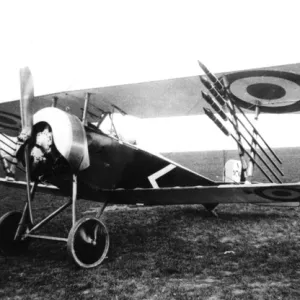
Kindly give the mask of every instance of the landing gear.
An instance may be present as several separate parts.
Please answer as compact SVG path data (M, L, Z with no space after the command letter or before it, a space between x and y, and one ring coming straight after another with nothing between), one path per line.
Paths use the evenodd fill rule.
M92 268L100 265L105 258L107 254L109 247L109 236L108 231L105 225L99 219L90 217L86 217L77 221L70 231L67 244L68 252L70 256L77 266L84 268Z
M109 246L109 237L107 229L103 223L97 218L84 218L78 221L76 219L76 206L78 187L77 174L88 167L90 163L88 149L88 144L85 129L89 95L86 95L83 114L81 122L74 116L53 108L46 108L34 116L37 124L33 125L33 104L34 98L33 79L30 71L27 67L20 70L21 95L20 104L22 130L17 139L15 159L23 162L25 166L27 199L22 213L16 212L9 212L0 219L0 251L7 255L22 253L27 247L30 239L39 239L63 242L67 244L69 252L76 264L85 268L89 268L97 266L103 261L107 254ZM48 177L59 181L59 173L63 176L72 175L72 186L69 191L68 180L63 184L65 189L71 195L71 200L61 206L37 223L33 219L32 203L38 183L43 177ZM72 206L72 226L68 238L37 234L36 232L69 206ZM60 140L66 137L70 139L62 147L60 151L55 147L54 138L54 126ZM60 127L66 124L67 134L61 133ZM56 116L59 121L52 122ZM64 172L58 172L57 167L62 170ZM57 102L54 98L53 105ZM100 213L104 211L106 204Z
M0 251L5 255L19 255L23 253L27 250L29 243L29 239L23 240L20 235L19 237L15 238L22 216L22 212L12 211L3 215L0 219ZM23 228L24 234L28 227Z
M44 218L38 222L34 222L31 203L34 197L38 182L31 182L30 178L29 159L26 160L27 190L27 199L22 213L18 212L10 212L4 215L0 220L0 252L6 255L15 255L23 253L27 249L30 239L39 239L63 242L67 244L67 248L70 256L77 266L84 268L92 268L100 265L107 255L109 247L109 235L106 227L100 218L107 204L106 200L101 208L95 217L87 217L77 220L76 215L77 190L78 188L77 175L72 174L72 188L71 199ZM70 230L68 238L38 234L36 232L69 206L72 206L72 227ZM24 158L28 158L27 154Z

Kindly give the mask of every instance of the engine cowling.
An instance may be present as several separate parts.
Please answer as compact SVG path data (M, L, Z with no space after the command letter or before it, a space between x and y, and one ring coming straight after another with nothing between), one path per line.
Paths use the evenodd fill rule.
M49 153L53 150L54 146L60 154L68 163L73 173L77 173L89 167L90 163L86 133L84 127L79 118L55 107L49 107L40 110L35 114L33 119L34 123L35 141L31 151L31 155L36 162L42 161L47 159L45 154Z

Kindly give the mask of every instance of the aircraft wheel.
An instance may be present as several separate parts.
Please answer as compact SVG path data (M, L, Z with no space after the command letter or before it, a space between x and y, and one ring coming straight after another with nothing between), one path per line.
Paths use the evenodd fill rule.
M12 211L3 215L0 219L0 251L5 255L18 255L24 253L28 248L29 243L29 239L24 240L18 239L20 240L14 240L15 235L20 221L22 216L22 212Z
M100 265L105 258L107 254L109 247L109 234L107 229L105 225L99 219L91 217L86 217L77 221L70 231L67 244L68 252L73 261L80 267L85 268L92 268Z

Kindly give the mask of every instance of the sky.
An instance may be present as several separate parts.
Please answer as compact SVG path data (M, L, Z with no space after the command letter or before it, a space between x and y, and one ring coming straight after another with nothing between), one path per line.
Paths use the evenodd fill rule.
M72 1L1 1L0 6L0 102L19 99L19 68L26 65L30 66L34 77L35 94L39 95L67 90L115 85L190 76L201 74L197 60L203 61L213 72L229 71L300 62L299 16L300 4L296 1L256 1L215 0L204 1ZM162 122L168 128L167 122L179 124L178 120L147 120L152 127ZM191 128L190 124L184 129L185 133ZM149 143L156 143L148 138Z
M224 135L214 123L205 115L196 115L192 116L148 119L136 119L129 116L122 116L120 115L113 118L119 133L127 139L136 141L139 147L154 152L159 152L163 153L170 152L212 151L221 150L233 150L237 149L237 145L233 139ZM300 121L299 114L260 114L257 121L254 118L254 113L247 116L252 123L258 130L261 135L272 148L293 147L300 147L300 142L295 133L300 126ZM227 120L227 123L223 122L229 131L235 135L235 132ZM251 143L252 139L240 125L240 130ZM239 113L238 116L246 125L249 130L251 127ZM110 127L109 123L104 123L103 130L108 132ZM258 138L262 146L266 149L266 145ZM245 148L249 150L249 146L243 141ZM129 120L121 120L125 118L129 118ZM253 133L252 128L249 132Z

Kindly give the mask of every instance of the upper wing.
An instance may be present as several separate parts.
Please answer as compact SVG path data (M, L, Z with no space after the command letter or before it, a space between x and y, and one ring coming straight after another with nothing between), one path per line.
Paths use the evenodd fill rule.
M124 203L124 199L126 199L126 203L142 203L150 205L192 204L203 204L214 203L218 204L225 203L283 203L300 202L300 183L294 183L292 184L260 184L238 185L227 185L223 184L215 186L204 186L182 187L169 188L151 189L116 190L112 191L102 191L102 197L109 197L111 202L120 203Z
M201 90L205 89L198 76L124 85L64 92L35 97L34 107L35 111L51 105L54 97L58 99L57 106L74 114L81 118L86 93L91 93L91 98L88 110L88 122L97 122L103 112L112 112L119 110L128 114L143 118L148 117L180 116L203 113L203 107L208 107L207 103L201 98ZM237 103L249 108L259 101L262 111L271 112L287 112L300 110L300 63L296 64L230 73L226 74L230 85L230 89ZM19 101L0 103L0 128L8 131L18 132L20 127L20 116ZM219 78L225 74L216 74Z

